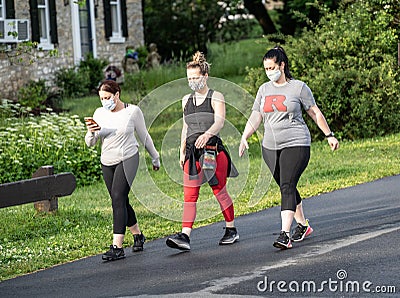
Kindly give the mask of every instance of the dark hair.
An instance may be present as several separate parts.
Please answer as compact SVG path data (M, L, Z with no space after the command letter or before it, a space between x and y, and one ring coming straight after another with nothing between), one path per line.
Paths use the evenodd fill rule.
M290 74L288 57L287 56L284 50L281 46L277 46L272 49L271 49L264 55L263 60L263 61L267 59L275 59L275 62L280 66L283 61L285 64L284 69L285 77L289 79L293 79L292 75Z
M192 61L188 62L186 66L187 69L196 68L200 68L200 73L203 75L208 74L210 69L210 64L207 62L205 57L204 54L198 51L192 56Z
M104 80L100 85L98 89L98 93L100 91L104 91L109 92L115 95L118 91L120 95L121 93L121 89L118 83L117 83L113 80Z

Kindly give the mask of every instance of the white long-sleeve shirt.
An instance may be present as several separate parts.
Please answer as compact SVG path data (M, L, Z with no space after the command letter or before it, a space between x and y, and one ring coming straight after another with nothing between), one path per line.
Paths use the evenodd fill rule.
M159 158L159 154L154 146L152 139L146 128L143 114L139 107L135 105L130 105L125 108L117 112L112 112L102 107L96 109L94 113L93 118L102 129L92 134L89 130L85 136L85 141L88 146L94 146L100 138L101 142L101 164L108 166L114 165L131 157L137 153L139 145L135 136L135 132L146 149L149 153L153 160Z

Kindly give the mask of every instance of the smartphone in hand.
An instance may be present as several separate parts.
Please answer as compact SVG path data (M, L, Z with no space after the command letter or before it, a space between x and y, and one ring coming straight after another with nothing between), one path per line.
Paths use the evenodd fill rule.
M88 127L89 130L93 131L100 130L100 127L95 120L91 117L85 117L84 119L87 127Z

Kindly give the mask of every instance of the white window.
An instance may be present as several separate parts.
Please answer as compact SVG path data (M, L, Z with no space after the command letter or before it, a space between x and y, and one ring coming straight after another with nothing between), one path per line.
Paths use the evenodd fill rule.
M0 0L0 20L4 20L5 18L5 8L4 1L2 0Z
M38 10L39 26L40 42L38 46L38 47L44 49L42 50L47 50L54 49L54 45L52 43L51 45L50 28L50 14L48 0L38 0Z
M111 15L112 35L110 38L110 42L121 43L121 42L125 42L125 38L123 37L122 30L122 24L121 19L122 21L121 10L120 1L118 0L110 0Z

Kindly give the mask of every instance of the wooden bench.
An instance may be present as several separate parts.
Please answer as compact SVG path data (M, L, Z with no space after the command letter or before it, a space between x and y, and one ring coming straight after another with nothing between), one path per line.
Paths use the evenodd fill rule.
M35 210L47 212L56 211L58 208L58 197L66 196L72 194L76 187L76 181L75 176L71 173L54 174L54 170L53 166L42 166L32 175L32 179L23 180L15 182L0 184L0 208L8 207L18 205L34 202Z

